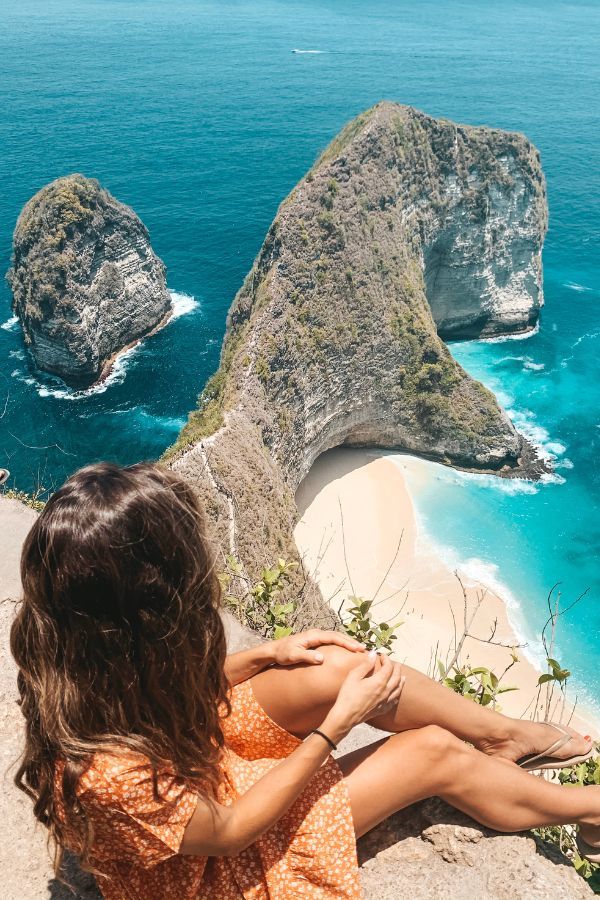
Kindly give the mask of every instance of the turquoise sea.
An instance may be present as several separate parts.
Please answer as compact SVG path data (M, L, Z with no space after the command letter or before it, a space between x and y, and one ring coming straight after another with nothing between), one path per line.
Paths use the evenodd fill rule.
M132 205L149 228L155 251L164 259L182 316L127 357L102 390L78 396L33 371L11 317L8 287L0 286L0 464L10 467L18 488L56 487L76 466L101 457L125 462L155 457L173 441L206 378L216 369L227 308L250 266L280 202L346 120L383 97L412 104L434 115L524 131L541 150L549 190L550 228L544 253L546 303L539 333L526 340L455 345L452 350L464 366L496 391L521 427L556 458L556 479L538 486L470 477L434 466L428 488L419 497L419 513L432 537L460 557L498 566L496 575L519 601L531 635L544 621L548 588L561 580L565 602L588 588L590 592L562 625L558 652L591 698L600 697L598 650L600 635L600 477L597 459L600 448L600 142L600 3L552 0L395 0L307 0L303 2L163 0L0 0L0 270L9 267L12 228L22 206L35 191L55 177L75 171L99 178L118 198ZM320 50L296 55L291 49Z

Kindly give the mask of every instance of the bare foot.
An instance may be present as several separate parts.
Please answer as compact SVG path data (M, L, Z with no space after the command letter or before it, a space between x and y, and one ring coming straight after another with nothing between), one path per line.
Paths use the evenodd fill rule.
M506 737L499 739L485 739L477 744L478 749L486 753L512 762L516 762L527 756L543 753L554 744L561 735L557 730L550 725L543 723L526 722L519 720L507 720L510 724L510 732ZM552 752L551 757L557 761L570 759L575 756L582 756L588 753L592 745L592 739L590 735L583 736L568 726L563 725L559 726L572 735L572 739L557 750Z

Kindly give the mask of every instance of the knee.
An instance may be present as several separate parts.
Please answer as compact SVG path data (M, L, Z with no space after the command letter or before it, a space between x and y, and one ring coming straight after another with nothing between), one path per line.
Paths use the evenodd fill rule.
M453 757L467 747L462 741L442 727L432 724L414 730L414 737L417 744L419 754L426 757L433 764L439 764L440 760Z
M330 644L332 645L321 645L318 649L324 658L323 664L318 668L336 676L340 681L344 679L349 672L363 661L364 657L362 653L356 653L339 646Z
M427 791L423 796L443 795L446 790L464 776L473 762L468 745L443 728L436 725L430 725L393 735L389 740L397 745L399 757L401 753L404 760L410 759L411 769L415 778L422 782L423 787L427 786Z

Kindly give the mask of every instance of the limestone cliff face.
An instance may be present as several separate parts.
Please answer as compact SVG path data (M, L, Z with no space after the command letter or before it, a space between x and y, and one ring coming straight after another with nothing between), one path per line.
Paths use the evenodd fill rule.
M172 305L165 281L165 267L152 250L147 229L131 209L114 198L95 181L79 175L71 175L52 182L37 193L25 206L15 227L13 262L8 276L13 292L13 307L22 324L25 340L39 368L60 377L72 387L87 387L105 375L116 353L153 331L167 319Z
M522 471L530 450L488 390L468 376L452 358L441 337L521 331L535 324L541 302L540 252L546 227L545 191L537 152L524 137L490 129L458 126L393 103L382 103L350 122L281 206L252 269L231 308L220 368L208 385L172 453L173 465L195 480L213 512L222 543L253 563L258 552L276 554L291 546L295 489L320 453L339 444L393 448L421 454L462 467L508 473Z
M461 339L524 332L536 325L543 302L541 258L542 245L547 226L547 208L544 181L537 152L522 136L486 129L465 129L457 126L450 156L451 168L445 167L439 181L439 201L434 201L430 226L423 234L422 255L427 298L440 336L446 339ZM440 123L444 141L450 141L449 123Z

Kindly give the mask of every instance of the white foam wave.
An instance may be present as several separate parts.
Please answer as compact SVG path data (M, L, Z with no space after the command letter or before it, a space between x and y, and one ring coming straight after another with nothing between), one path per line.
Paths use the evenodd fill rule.
M520 605L506 584L500 580L498 565L477 557L472 557L458 563L457 569L468 585L473 586L482 585L502 598L510 609L519 609Z
M506 409L510 408L514 402L514 397L507 393L505 391L489 381L485 381L485 385L493 392L501 406Z
M35 378L26 374L26 372L21 369L16 369L11 372L11 377L12 377L26 384L31 385L39 385Z
M536 421L534 413L528 409L519 408L515 405L518 401L506 392L496 378L473 372L473 377L479 378L494 394L499 404L506 412L518 431L525 436L536 449L540 457L554 467L556 460L566 451L566 447L560 442L552 438L547 430ZM529 356L507 356L505 360L524 361L524 369L529 361L536 371L543 365L534 363ZM540 481L544 483L564 483L564 478L556 474ZM507 481L496 476L492 476L494 482ZM469 370L468 360L463 367ZM596 336L591 332L589 336Z
M544 473L540 476L540 482L543 484L564 484L567 480L557 472L548 472Z
M562 455L566 450L566 446L558 441L550 441L545 444L546 449L551 453L557 456Z
M561 460L560 460L555 463L555 468L560 469L574 469L574 464L571 459L566 458Z
M128 368L132 358L141 346L143 342L139 343L119 354L112 366L109 375L101 382L83 390L72 389L65 386L54 388L43 384L38 390L39 397L45 397L52 396L58 399L76 400L103 393L112 385L122 383L126 376Z
M545 672L547 668L547 655L539 634L534 634L525 618L522 605L499 575L499 567L495 564L479 558L469 558L457 563L455 567L464 582L470 586L478 586L494 594L502 600L506 606L509 623L515 636L517 644L521 645L516 652L523 657L539 672ZM579 705L585 717L590 711L598 722L599 709L597 697L589 693L584 686L576 684L577 695L584 701Z
M515 361L516 362L520 362L524 361L527 357L519 356L505 356L496 360L491 363L495 366L500 365L505 362Z
M498 565L483 558L462 556L456 547L441 543L433 539L427 528L427 520L420 511L418 501L420 479L415 480L417 489L413 489L412 471L416 467L412 465L405 470L408 486L413 500L416 528L416 551L427 555L433 553L452 571L457 571L465 584L486 589L498 597L505 603L509 623L519 645L518 654L523 657L539 672L546 672L546 654L540 638L530 625L542 627L540 622L528 622L520 601L502 579ZM591 710L596 721L600 722L600 711L597 698L590 696L580 684L576 684L577 695L584 701L580 706L587 716ZM507 483L505 479L456 471L454 480L466 482L474 479L482 484L488 483L497 488ZM426 466L430 478L432 469L446 469L439 464L416 458L417 470ZM390 459L402 467L402 456L390 455ZM543 482L562 478L555 474L541 478ZM564 468L572 467L571 460L560 460ZM536 489L534 485L520 482L521 487ZM519 485L518 481L509 481L508 485Z
M486 588L505 603L510 626L516 637L516 643L523 646L520 651L538 671L545 671L545 654L540 640L532 636L531 631L527 626L521 604L506 583L501 580L499 566L491 561L476 557L462 558L455 547L435 541L428 532L416 504L413 504L417 529L417 549L434 554L452 571L457 571L465 586Z
M457 571L465 584L486 589L501 599L505 604L509 623L519 646L517 653L524 658L539 672L546 672L546 654L539 635L534 629L541 626L539 619L534 623L528 622L521 603L506 583L501 578L499 566L485 559L477 557L462 557L456 547L441 543L433 539L427 528L427 523L418 507L418 491L411 490L417 534L416 539L416 552L428 555L432 553L440 559L452 571ZM590 712L594 720L600 724L600 710L597 697L592 695L580 684L575 684L577 694L581 701L579 706L588 720ZM437 465L424 460L418 460L419 467ZM464 473L459 473L468 478L479 477ZM412 486L410 476L407 482L410 490ZM398 462L403 458L397 457ZM503 480L496 478L496 482Z
M499 597L506 605L509 622L516 638L516 643L526 645L521 651L538 670L545 671L545 658L541 641L532 637L525 621L521 605L506 583L501 580L498 565L487 560L477 557L462 558L455 547L435 541L428 532L416 504L413 504L417 529L417 551L435 554L450 570L458 573L465 586L487 588L489 592Z
M172 313L169 322L173 321L191 312L199 306L199 301L192 296L181 292L169 291L172 303Z
M1 329L8 331L16 330L17 325L19 320L17 316L12 316L6 321L0 325Z
M503 343L509 341L517 341L526 340L536 335L539 331L539 321L533 328L523 333L512 334L490 337L485 337L477 339L477 343Z
M324 51L316 49L302 49L294 48L291 53L298 54L311 54L313 55L318 54L322 54Z
M506 362L518 362L522 363L522 368L527 371L541 371L545 369L545 363L537 363L528 356L505 356L493 362L493 366L498 366Z
M595 331L587 332L580 336L571 346L571 351L573 351L585 340L593 340L600 336L600 329ZM562 368L566 368L568 364L574 357L574 353L572 352L571 354L563 359L560 364Z
M119 416L123 415L136 417L143 420L145 428L149 425L171 430L178 431L186 424L187 419L184 417L179 417L163 416L154 414L142 406L128 406L111 410L110 414L114 416ZM95 415L95 413L91 413L88 415Z
M506 584L499 576L499 567L495 564L479 558L474 557L465 560L458 565L457 570L470 586L479 586L487 589L501 599L505 604L510 625L515 635L518 644L522 645L519 651L537 670L542 672L546 670L546 655L540 638L532 635L528 627L523 614L522 606Z
M600 336L600 329L595 331L587 332L580 336L572 345L572 349L574 349L578 346L585 340L591 339L595 339Z
M518 655L525 658L538 672L545 672L547 668L547 656L539 634L534 633L526 619L521 603L501 578L498 565L477 557L461 559L455 549L432 542L428 535L423 535L423 541L427 543L429 550L433 552L453 570L457 571L466 586L483 588L494 594L504 602L509 623L519 646L517 650ZM600 722L600 711L597 697L589 692L585 685L575 684L576 692L580 700L579 709L587 719L590 713L596 722ZM560 659L560 650L557 651Z
M134 355L144 343L143 340L118 354L107 377L100 382L84 390L73 389L66 386L62 380L46 374L37 378L30 377L20 370L13 371L12 375L27 384L36 386L38 395L43 398L50 397L57 399L73 401L103 393L111 386L123 382L126 376L128 368ZM172 303L172 313L168 323L193 311L199 304L195 298L188 294L170 291ZM8 326L12 319L0 327ZM20 351L13 351L11 355L17 355ZM182 427L185 422L177 427ZM13 317L16 323L17 318Z
M541 458L552 464L568 449L561 442L551 439L547 430L536 421L534 412L527 409L518 409L507 407L506 411L519 432L525 436L536 448ZM558 476L559 482L547 479L546 483L561 483L565 480Z
M152 423L152 424L169 430L180 431L186 423L187 419L184 417L173 417L156 415L141 407L136 410L137 414L140 418Z
M25 352L26 351L17 349L18 350L15 350L9 351L9 357L17 359L22 360L25 358Z
M108 376L103 381L84 390L78 390L70 388L59 379L49 375L41 376L37 378L29 375L24 370L18 369L14 370L10 375L24 383L36 387L39 397L53 397L57 399L73 401L105 392L110 386L116 383L120 383L124 380L130 360L141 344L136 344L135 346L124 351L117 358Z
M521 478L504 478L497 475L484 473L464 472L456 469L455 475L447 479L440 475L440 479L461 486L466 486L470 483L476 482L480 487L487 488L501 492L508 495L527 494L534 494L538 492L537 483L527 479Z
M444 484L465 488L470 484L474 483L483 488L487 488L498 491L508 495L527 494L536 494L539 489L539 483L523 478L505 478L493 474L464 471L447 466L437 462L416 457L410 457L411 464L407 471L404 467L406 456L399 454L390 454L389 458L411 477L411 470L417 467L425 470L425 478L434 479Z

